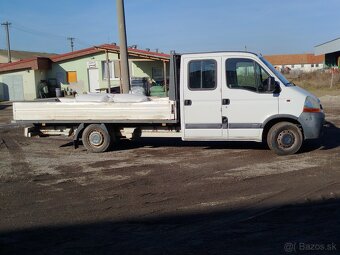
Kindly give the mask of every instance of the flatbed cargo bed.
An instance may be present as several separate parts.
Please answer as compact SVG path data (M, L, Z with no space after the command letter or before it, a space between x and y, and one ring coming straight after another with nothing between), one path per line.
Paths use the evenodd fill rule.
M77 102L74 100L59 102L15 102L13 105L13 118L14 122L41 123L91 123L95 122L116 123L173 123L177 122L176 117L175 101L172 101L167 98L150 98L150 100L145 102L124 103L108 102Z

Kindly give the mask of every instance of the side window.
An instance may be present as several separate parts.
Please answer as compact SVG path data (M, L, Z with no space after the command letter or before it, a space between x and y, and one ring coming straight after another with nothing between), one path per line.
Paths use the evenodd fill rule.
M215 60L195 60L189 62L189 81L188 85L189 89L194 90L211 90L216 88L216 80L217 68L217 64Z
M120 78L120 65L119 61L115 60L116 61L109 61L109 71L108 73L107 63L106 61L102 61L101 63L102 67L102 78L103 80L107 80L108 78L108 76L110 76L110 80L114 80Z
M248 90L256 92L265 92L267 87L268 78L270 77L268 73L256 62L250 59L234 58L236 59L230 59L226 60L226 74L227 86L232 89L241 89Z
M156 67L152 67L152 79L156 80L156 81L160 80L164 80L164 78L163 69L161 68Z

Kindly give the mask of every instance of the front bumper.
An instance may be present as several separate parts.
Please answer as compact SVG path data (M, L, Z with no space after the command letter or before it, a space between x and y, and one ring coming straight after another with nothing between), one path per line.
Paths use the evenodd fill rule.
M305 140L306 139L314 139L319 138L322 132L324 121L325 123L325 115L323 112L311 113L307 112L303 112L299 117L298 120L301 124L303 131Z

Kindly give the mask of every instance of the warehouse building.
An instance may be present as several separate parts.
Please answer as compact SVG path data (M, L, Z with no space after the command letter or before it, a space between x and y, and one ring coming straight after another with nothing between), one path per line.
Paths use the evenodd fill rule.
M315 55L325 55L325 65L328 67L336 67L340 68L340 38L338 38L321 44L316 46L315 47Z
M264 56L276 69L282 72L296 71L299 72L309 72L318 70L323 68L324 66L324 59L325 61L324 55L316 56L314 54L308 53L306 54L296 54L274 55L270 55Z

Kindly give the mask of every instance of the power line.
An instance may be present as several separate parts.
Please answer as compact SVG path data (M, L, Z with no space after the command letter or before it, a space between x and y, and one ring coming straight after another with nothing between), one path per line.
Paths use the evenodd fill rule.
M39 36L46 37L46 36L51 37L62 39L66 39L67 38L66 36L58 35L46 32L44 32L32 29L14 24L12 27L20 31L28 33Z
M17 30L37 36L43 37L46 39L51 39L51 37L60 40L66 40L64 39L70 40L69 37L57 34L47 33L49 32L37 31L39 30L29 28L16 23L12 26L12 27ZM85 42L77 38L77 43L86 47L91 47L92 45L92 44ZM75 38L72 37L73 38L72 41L74 41ZM73 46L75 44L72 42Z
M77 39L77 43L81 45L83 45L87 47L90 47L94 45L92 44L90 44L81 40L78 38Z

